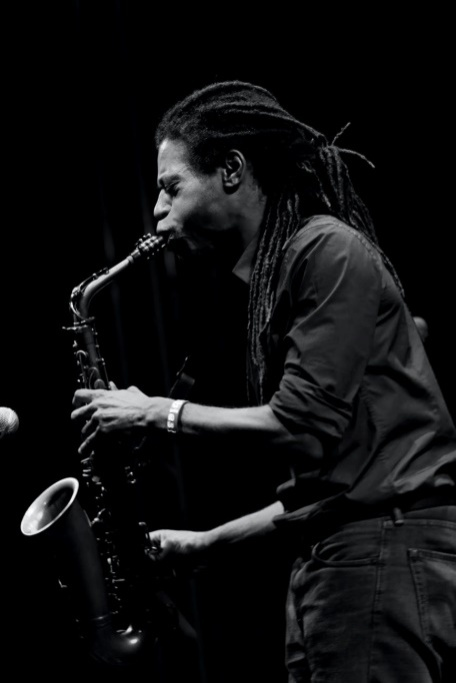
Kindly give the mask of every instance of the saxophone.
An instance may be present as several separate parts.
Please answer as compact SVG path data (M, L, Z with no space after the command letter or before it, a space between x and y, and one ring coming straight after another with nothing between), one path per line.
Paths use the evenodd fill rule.
M45 537L52 546L58 546L60 585L68 590L77 615L76 619L81 637L90 656L102 665L125 666L147 657L165 620L172 624L176 617L174 606L161 589L160 576L155 582L149 555L155 551L151 547L137 489L138 477L134 449L117 441L109 445L109 453L97 449L82 461L81 483L74 477L67 477L52 484L35 499L22 518L21 531L26 537ZM166 246L166 238L147 234L135 244L135 248L126 258L115 265L95 273L72 290L69 308L73 315L73 325L67 329L74 334L73 348L78 370L78 386L83 389L110 388L105 362L100 352L94 317L89 314L90 303L95 295L137 261L153 257ZM78 490L84 498L84 504L79 503Z

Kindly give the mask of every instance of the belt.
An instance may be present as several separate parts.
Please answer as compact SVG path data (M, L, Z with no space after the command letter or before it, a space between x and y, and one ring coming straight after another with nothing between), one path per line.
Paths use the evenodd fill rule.
M413 500L406 505L394 506L390 514L396 526L403 524L404 516L411 512L416 512L428 510L430 511L435 508L440 507L448 508L453 506L456 507L456 494L451 492L443 495L434 495Z
M318 515L306 521L306 538L315 534L329 533L346 524L382 517L391 517L396 524L402 524L403 516L410 512L424 510L439 507L449 507L456 506L456 490L451 489L440 493L427 496L405 495L378 506L355 506L344 509L320 511Z
M424 509L445 506L456 506L456 492L451 491L439 494L434 494L429 496L412 499L405 497L401 503L400 498L393 506L393 508L398 508L404 513L411 511L416 511Z

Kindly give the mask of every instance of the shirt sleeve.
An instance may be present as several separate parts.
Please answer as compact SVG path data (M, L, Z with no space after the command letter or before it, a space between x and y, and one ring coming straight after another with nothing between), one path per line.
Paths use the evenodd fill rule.
M328 438L340 440L351 417L353 401L359 389L369 356L377 318L382 288L382 262L378 251L361 233L341 223L329 220L323 225L309 226L300 231L292 241L285 256L277 294L286 291L289 298L291 314L283 344L283 372L278 390L272 396L270 406L276 416L292 434L310 433L324 440Z

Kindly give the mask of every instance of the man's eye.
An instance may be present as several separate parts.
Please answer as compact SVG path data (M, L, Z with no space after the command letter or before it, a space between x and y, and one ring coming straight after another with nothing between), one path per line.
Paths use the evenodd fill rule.
M178 183L167 186L165 189L166 194L171 195L169 196L174 196L176 195L178 191L178 186L177 184Z

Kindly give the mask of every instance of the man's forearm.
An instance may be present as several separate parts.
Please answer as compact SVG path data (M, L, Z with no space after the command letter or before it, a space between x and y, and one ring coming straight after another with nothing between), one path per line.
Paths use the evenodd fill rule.
M181 417L179 431L185 435L192 436L241 437L254 437L260 449L263 445L276 448L287 447L295 441L294 437L283 425L275 415L270 406L266 404L258 407L229 408L201 405L189 402L184 407ZM301 451L314 460L321 458L323 454L322 446L319 440L313 435L300 433L299 440Z
M192 435L217 435L246 434L253 433L270 437L287 435L287 432L268 405L264 405L256 407L236 408L225 408L187 403L183 411L180 424L180 430L183 434Z
M220 546L237 543L243 541L264 536L272 532L276 529L273 519L284 512L283 504L278 500L269 506L263 509L228 522L205 532L207 548L214 548Z

